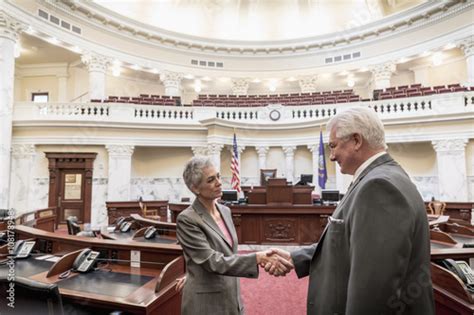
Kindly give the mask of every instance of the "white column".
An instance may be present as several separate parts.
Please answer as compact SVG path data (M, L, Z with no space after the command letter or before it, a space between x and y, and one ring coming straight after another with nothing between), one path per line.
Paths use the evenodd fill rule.
M313 145L309 145L307 146L308 148L312 154L312 168L313 180L313 184L315 187L315 191L319 194L321 190L321 187L319 187L319 144L315 144Z
M30 204L33 186L32 183L33 178L32 171L36 154L35 145L31 144L16 144L12 146L11 178L10 193L10 207L16 209L18 214L34 210L35 210L36 204Z
M18 39L18 35L22 30L24 26L11 17L7 15L4 11L0 11L0 208L9 208L10 175L12 130L12 122L14 83L14 64L15 66L14 50L15 44Z
M382 64L374 65L370 69L373 75L373 79L375 84L375 89L383 89L391 86L391 82L390 82L392 74L392 72L394 72L396 68L395 64L391 62L390 62Z
M183 75L180 73L171 72L167 71L164 71L164 72L160 74L160 79L163 83L165 87L165 95L172 96L181 96L181 82Z
M467 69L467 80L464 85L467 86L474 86L474 41L472 37L469 37L460 42L460 46L464 53L466 59Z
M335 163L336 175L336 188L340 193L345 194L351 182L353 177L352 175L342 174L341 171L340 167L338 163Z
M223 144L211 143L209 144L208 145L208 153L210 156L217 171L220 172L221 158L221 151L224 146Z
M243 78L233 78L232 81L232 94L237 95L247 95L249 84L249 79Z
M468 200L468 190L466 166L466 161L465 148L468 141L467 139L449 139L447 140L438 140L432 141L432 143L437 155L438 174L439 196L437 199L444 201L452 202L457 201L464 202Z
M131 160L134 149L134 146L128 145L107 145L106 148L108 151L109 158L108 167L108 194L107 201L126 201L130 200L131 167Z
M207 147L201 146L194 146L196 147L191 147L191 149L193 153L194 156L208 156Z
M298 81L301 91L301 93L311 93L316 91L317 86L316 84L317 80L317 76L303 76L298 78L300 80Z
M110 59L104 56L99 55L90 53L87 53L81 56L82 62L88 67L89 73L89 99L106 99L106 74L107 68L110 63Z
M68 74L61 74L61 75L57 75L58 81L58 102L68 102L67 93Z
M296 146L283 146L282 148L285 155L285 172L287 180L288 181L293 183L294 185L294 153L296 149Z
M256 149L258 156L258 178L260 178L260 170L262 169L266 169L266 162L267 154L269 150L269 147L267 146L257 146Z

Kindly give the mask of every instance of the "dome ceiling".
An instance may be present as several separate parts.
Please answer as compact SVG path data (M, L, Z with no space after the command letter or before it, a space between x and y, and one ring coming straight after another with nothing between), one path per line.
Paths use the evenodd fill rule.
M299 39L323 35L329 33L339 32L379 20L390 15L404 11L427 1L425 0L218 0L93 0L96 4L119 15L169 31L203 38L220 40L271 41Z

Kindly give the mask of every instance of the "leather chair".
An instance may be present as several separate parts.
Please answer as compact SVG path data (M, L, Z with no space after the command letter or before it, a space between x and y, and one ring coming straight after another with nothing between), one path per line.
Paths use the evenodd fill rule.
M2 302L0 304L0 314L34 314L63 315L64 313L62 301L57 284L47 284L20 277L15 277L14 282L14 294L12 299L14 302L14 308L9 307L10 300L6 299L10 296L8 290L11 282L5 277L0 277L0 298Z
M91 231L81 231L81 227L80 226L77 222L77 217L73 216L71 216L66 219L66 221L68 229L68 233L69 235L73 235L89 237L96 237L96 236L95 232Z
M439 215L443 215L444 211L446 207L446 203L444 202L439 201L435 200L431 200L433 201L429 202L428 207L430 211L430 214Z

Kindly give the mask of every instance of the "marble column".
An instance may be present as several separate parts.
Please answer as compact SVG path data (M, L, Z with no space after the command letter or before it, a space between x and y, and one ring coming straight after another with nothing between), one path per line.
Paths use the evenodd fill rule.
M181 96L181 81L183 77L184 76L180 73L172 72L168 71L164 71L164 72L160 74L160 79L165 87L165 95L170 96Z
M106 74L107 68L110 63L110 59L104 56L90 53L87 53L81 56L81 61L88 67L89 75L89 99L107 99L106 90Z
M464 202L468 200L468 189L466 165L466 158L465 149L468 139L449 139L445 140L436 140L431 142L436 152L437 157L438 175L438 183L440 196L434 196L439 200L451 202L459 201L460 202Z
M58 97L57 101L63 103L68 102L67 93L68 88L67 90L68 77L67 73L65 74L63 74L57 75L58 83Z
M211 143L209 143L207 149L208 153L217 171L220 172L221 158L221 151L224 146L223 144Z
M10 207L16 209L18 214L34 210L37 206L37 204L30 204L33 186L32 182L33 180L32 172L36 154L35 145L31 144L14 144L12 148L11 175L10 188Z
M130 200L131 170L132 155L134 150L134 146L128 145L107 145L106 148L108 151L109 158L108 163L108 192L107 201L126 201Z
M24 29L24 25L20 24L17 20L6 14L4 11L0 10L0 208L7 208L11 205L9 204L10 188L10 177L12 130L13 101L14 87L14 69L15 65L14 50L15 44L18 39L19 33Z
M285 155L285 176L288 182L292 182L294 185L294 153L296 149L296 146L283 146L282 148Z
M342 174L341 171L340 167L338 163L335 163L336 175L336 188L340 193L345 194L353 178L353 176L352 175Z
M237 95L247 95L249 86L249 79L243 78L233 78L232 81L232 94Z
M304 76L298 78L298 82L301 90L301 93L311 93L316 91L317 86L316 84L317 80L317 76Z
M387 88L391 86L391 82L390 82L392 74L395 70L396 69L396 65L392 62L388 62L386 63L375 65L373 65L370 69L373 75L373 79L375 84L375 89L383 89Z
M260 170L262 169L266 169L266 164L267 154L269 150L269 147L267 146L257 146L256 149L258 156L258 178L260 178Z
M320 193L321 189L319 185L319 144L312 144L314 145L309 145L307 146L308 148L312 154L312 165L313 183L312 183L315 187L315 191L319 193Z
M466 61L467 67L467 80L464 85L467 86L474 86L474 40L471 35L471 37L467 38L460 42L460 46L464 53Z

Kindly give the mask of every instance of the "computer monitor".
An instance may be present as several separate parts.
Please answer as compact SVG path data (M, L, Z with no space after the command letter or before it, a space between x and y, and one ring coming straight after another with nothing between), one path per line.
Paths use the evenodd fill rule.
M237 202L238 200L238 194L237 190L222 190L222 195L221 200L225 202Z
M298 185L308 185L308 184L313 182L313 175L311 174L301 174L300 181L295 184Z
M338 190L322 190L321 195L321 199L326 202L338 202L340 199L340 195Z

